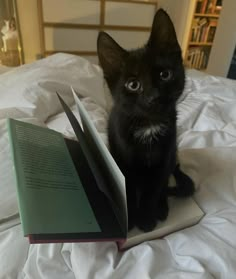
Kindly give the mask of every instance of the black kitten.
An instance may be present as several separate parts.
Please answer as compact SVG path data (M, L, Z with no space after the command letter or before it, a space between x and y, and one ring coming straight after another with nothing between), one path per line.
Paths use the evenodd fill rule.
M136 225L144 231L149 231L154 228L158 220L165 220L168 214L168 207L167 198L169 194L180 196L191 196L194 191L194 185L190 178L180 171L179 167L176 163L176 102L182 93L185 81L185 77L180 48L172 22L166 12L161 9L156 13L153 23L150 37L145 47L135 50L127 51L119 46L107 33L101 32L98 38L98 54L104 75L113 97L114 103L110 116L108 130L110 150L126 179L127 196L129 220L129 229ZM177 182L177 187L171 190L168 187L168 180L171 174L174 174Z

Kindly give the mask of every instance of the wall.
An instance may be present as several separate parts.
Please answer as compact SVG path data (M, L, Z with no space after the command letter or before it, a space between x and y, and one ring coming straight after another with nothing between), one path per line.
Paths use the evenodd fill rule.
M236 10L236 0L224 0L222 9L213 45L207 70L208 73L221 76L226 77L228 72L236 43L236 18L235 14Z
M187 48L188 38L191 26L192 18L194 11L195 5L195 1L191 0L180 0L176 1L170 0L158 0L159 6L160 7L166 10L171 18L174 24L178 40L183 52L183 57L185 56L186 48Z

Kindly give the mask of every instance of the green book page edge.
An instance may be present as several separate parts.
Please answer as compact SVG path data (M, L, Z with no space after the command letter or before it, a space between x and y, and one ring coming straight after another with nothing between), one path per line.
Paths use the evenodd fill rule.
M116 202L117 207L119 210L115 211L125 232L127 232L128 228L128 215L126 193L125 178L102 140L96 129L87 112L73 88L71 87L77 108L81 118L84 130L84 132L88 142L91 142L93 146L90 146L91 149L94 148L94 154L96 151L98 155L102 156L105 167L107 170L107 174L112 178L113 182L111 182L112 189L110 189L110 193L113 194L113 198Z
M58 132L31 124L12 119L8 119L8 127L16 175L19 206L24 235L35 234L77 233L96 232L101 232L101 231L75 168L62 135Z

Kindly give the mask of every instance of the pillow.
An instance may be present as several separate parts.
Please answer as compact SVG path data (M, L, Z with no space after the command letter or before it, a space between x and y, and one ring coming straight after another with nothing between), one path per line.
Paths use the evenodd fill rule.
M56 54L33 63L16 68L0 76L0 120L9 117L17 118L34 117L44 122L51 116L63 110L56 95L56 91L60 94L69 106L74 102L70 87L72 86L79 95L84 97L89 96L98 104L103 107L106 107L106 100L104 96L103 75L99 66L92 64L83 58L77 56L66 54Z

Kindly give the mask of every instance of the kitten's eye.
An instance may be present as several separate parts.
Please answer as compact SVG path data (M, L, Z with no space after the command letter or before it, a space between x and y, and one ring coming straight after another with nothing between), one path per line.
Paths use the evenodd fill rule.
M142 89L142 87L141 82L134 78L130 78L125 84L125 86L130 92L134 92L141 91Z
M160 72L160 79L163 81L168 81L172 78L173 74L174 73L170 70L164 70Z

